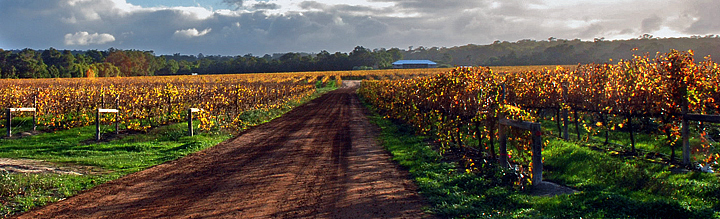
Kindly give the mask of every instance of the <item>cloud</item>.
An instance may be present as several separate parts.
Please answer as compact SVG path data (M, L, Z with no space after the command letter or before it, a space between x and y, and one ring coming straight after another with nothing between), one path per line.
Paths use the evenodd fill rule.
M90 34L87 32L77 32L74 34L69 34L71 33L66 34L64 38L65 45L79 45L83 46L95 44L100 45L115 41L115 36L106 33L100 34L98 33Z
M720 14L717 9L720 8L720 1L714 0L695 0L688 3L691 7L685 12L693 18L694 22L688 27L687 27L686 31L695 34L717 34L720 30Z
M176 36L187 38L191 38L203 36L211 32L212 28L208 28L202 31L199 31L195 28L189 28L191 29L181 30L176 30L174 34Z
M356 0L339 2L334 0L221 0L226 4L237 8L217 10L200 6L186 7L144 7L131 4L124 0L38 0L0 1L0 19L7 22L0 22L0 48L44 48L64 46L68 49L104 49L108 47L127 49L153 50L158 54L195 53L232 55L288 52L349 51L359 45L368 48L383 48L415 46L438 47L471 44L489 44L496 40L515 41L522 39L544 40L549 37L591 40L596 37L611 39L636 37L645 33L660 37L666 32L678 34L717 34L720 29L720 14L713 9L720 8L720 0L669 0L665 1L647 0L587 0L565 1L533 0L488 0L478 1L456 0Z
M282 7L279 5L274 3L262 2L258 2L252 6L253 9L258 10L272 10L279 9Z
M237 8L242 8L244 4L244 0L222 0L222 2L230 6L233 6Z
M327 8L328 6L328 5L315 1L304 1L299 4L299 6L300 8L306 10L322 10Z
M646 18L642 20L641 25L641 29L643 33L648 33L659 30L662 27L663 19L656 15L651 16L653 17Z

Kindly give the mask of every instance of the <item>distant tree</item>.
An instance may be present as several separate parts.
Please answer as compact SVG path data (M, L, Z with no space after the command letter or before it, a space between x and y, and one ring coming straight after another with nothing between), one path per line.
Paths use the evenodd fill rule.
M136 67L137 69L135 62L123 51L120 50L116 51L110 51L106 59L107 62L113 64L113 65L118 67L121 72L121 76L131 76L131 72L135 71Z
M15 66L10 66L9 68L5 68L2 73L2 78L11 79L17 79L18 77L17 70Z
M98 63L106 61L104 60L106 55L104 53L97 50L89 50L85 52L86 53L84 54L93 59L92 63Z
M546 48L542 54L538 54L537 56L544 56L545 63L550 64L573 64L571 58L574 54L574 46L566 44L559 44L559 45L551 47ZM532 63L535 64L537 63Z
M356 46L353 50L349 55L349 59L351 62L353 66L371 66L375 64L371 51L361 46Z
M111 63L105 62L101 62L103 63L95 63L91 65L90 65L89 69L90 69L94 72L97 77L116 77L121 75L122 74L120 69Z
M75 56L76 60L76 63L81 64L90 64L94 63L94 59L89 56L85 54L81 53Z
M387 51L387 54L388 52L391 56L394 63L394 61L402 60L404 56L401 50L397 48L392 48Z
M154 61L154 56L150 56L149 53L139 51L127 50L129 51L116 50L112 50L106 58L106 62L112 63L113 65L118 67L122 73L121 77L122 76L147 76L152 75L151 68L155 68L153 63Z
M452 63L453 59L452 55L449 53L443 53L441 60L442 63L447 64Z
M171 60L167 60L165 67L159 70L157 75L169 75L176 74L180 68L179 65L179 64L176 60L170 59Z
M197 64L194 62L190 62L186 60L180 60L178 63L179 68L177 72L175 73L180 74L189 74L193 72L197 69Z
M17 69L19 79L20 78L44 78L49 77L47 70L47 65L43 61L39 54L34 50L26 48L19 52L21 53L10 55L15 57L12 63Z
M45 64L50 65L59 65L60 63L60 58L62 54L61 52L52 47L48 48L50 49L44 50L41 54L41 56Z
M147 75L156 75L154 74L164 68L167 64L167 61L165 57L161 56L156 56L151 52L145 52L144 54L146 59L148 62L148 70Z
M54 65L53 65L48 68L48 72L50 76L50 77L57 78L61 77L61 74L59 69Z
M11 67L15 67L10 64L10 55L13 53L10 51L6 51L2 49L0 49L0 78L15 78L14 71L12 76L11 73Z

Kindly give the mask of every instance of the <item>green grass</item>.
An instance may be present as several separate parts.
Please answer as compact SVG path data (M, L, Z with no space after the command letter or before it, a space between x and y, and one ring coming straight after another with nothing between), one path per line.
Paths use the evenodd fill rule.
M549 209L564 209L561 214L553 215L561 217L614 217L687 218L720 218L720 181L717 175L697 172L683 173L672 173L667 165L652 163L641 159L633 158L614 157L605 152L592 150L574 143L552 139L543 153L545 160L545 178L550 180L573 187L584 192L579 194L562 198L554 203L549 201L537 206L538 210ZM596 209L591 211L587 209Z
M668 166L649 162L643 159L617 157L605 152L591 150L586 146L551 138L543 153L545 168L544 175L545 179L572 187L582 192L551 197L537 197L518 189L507 179L511 172L486 163L482 171L469 173L458 167L457 163L444 161L442 155L429 146L427 137L416 135L414 130L406 125L385 119L380 115L374 114L368 118L381 128L380 140L398 163L408 169L420 189L421 195L425 197L430 205L426 210L442 218L625 218L720 218L720 182L716 175L696 172L678 174L670 172Z
M146 168L179 158L213 146L232 137L235 131L217 130L206 132L197 132L194 137L187 136L187 123L179 123L154 128L145 133L132 134L102 142L95 142L95 126L90 126L50 132L43 132L37 135L18 138L0 139L0 158L18 158L42 160L65 165L76 165L89 166L102 169L101 174L72 175L50 174L31 174L0 172L0 218L26 211L32 208L63 199L100 184ZM255 125L267 122L282 115L291 109L334 89L330 86L318 88L316 93L298 102L292 102L281 108L268 111L248 111L243 114L243 120ZM31 129L33 122L27 122L28 118L17 118L18 132Z
M635 148L641 150L637 153L644 153L648 152L666 154L668 159L672 152L672 148L668 142L667 137L654 128L649 128L648 130L634 130ZM596 144L605 142L605 131L594 126L593 134L589 136L589 140L598 147L603 148L609 148L620 151L631 151L631 138L629 132L618 129L609 131L608 137L610 145L606 146L601 144ZM702 143L698 133L697 127L692 122L690 128L691 134L689 140L691 150L701 147ZM547 119L541 121L543 129L549 134L555 136L560 136L561 131L559 131L554 120ZM574 122L570 122L568 128L570 141L578 141L577 129ZM682 161L682 151L681 138L675 142L675 161ZM588 131L584 128L582 123L580 123L580 141L584 142L588 136ZM695 162L702 160L704 155L700 153L693 153L690 158ZM641 125L639 121L634 121L634 125L636 129L640 129ZM708 130L716 128L716 125L708 124L705 126ZM616 119L615 123L622 123L623 121ZM587 126L593 126L588 123Z
M7 215L28 210L33 207L43 205L75 194L80 191L122 176L134 172L213 146L231 137L229 133L218 132L202 133L193 137L186 136L187 128L186 124L174 124L153 129L147 133L130 135L107 142L95 142L94 127L84 127L47 133L16 139L0 139L0 157L34 159L69 165L78 165L98 167L107 173L100 175L77 175L43 174L0 173L0 180L2 184L0 188L0 215Z
M421 193L431 204L429 211L441 217L480 217L494 215L507 215L524 206L529 206L520 192L514 191L512 187L502 182L503 176L507 172L495 167L485 173L493 177L480 177L472 173L467 173L458 169L456 163L443 162L441 154L430 148L426 142L426 138L414 135L412 130L406 126L396 124L378 115L371 115L370 119L372 123L377 124L381 129L380 139L385 147L393 155L393 159L409 170L419 188Z

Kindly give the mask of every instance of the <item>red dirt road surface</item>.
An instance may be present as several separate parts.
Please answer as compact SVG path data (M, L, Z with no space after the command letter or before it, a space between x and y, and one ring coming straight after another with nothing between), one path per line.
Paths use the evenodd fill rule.
M424 218L433 217L422 212L423 201L416 193L415 186L374 139L375 128L367 121L353 88L344 88L329 93L295 109L281 117L270 122L253 128L232 139L216 146L175 161L168 162L99 186L70 198L24 214L19 218Z

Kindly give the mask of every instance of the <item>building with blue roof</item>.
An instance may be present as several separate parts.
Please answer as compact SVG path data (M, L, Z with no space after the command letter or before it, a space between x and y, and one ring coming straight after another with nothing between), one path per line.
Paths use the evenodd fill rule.
M429 60L400 60L392 63L393 67L393 68L400 69L424 68L436 68L438 64Z

